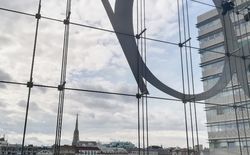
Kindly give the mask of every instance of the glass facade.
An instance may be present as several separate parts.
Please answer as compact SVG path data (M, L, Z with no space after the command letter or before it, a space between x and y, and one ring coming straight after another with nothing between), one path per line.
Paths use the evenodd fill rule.
M212 21L202 25L198 27L198 31L200 32L205 30L209 28L211 28L209 29L213 28L218 25L222 25L221 24L219 19L214 19L216 20L212 20Z
M216 74L221 73L224 66L224 61L218 61L216 62L212 62L214 63L207 64L203 66L202 67L202 73L203 77L205 74L205 78L207 76ZM214 69L215 67L216 69L216 70Z
M238 142L229 140L229 141L220 140L216 140L212 142L211 142L209 146L213 149L214 148L218 148L216 149L221 148L223 148L234 149L239 147L240 145L239 145L240 143ZM245 140L241 142L241 147L242 146L244 147L248 146L245 144L250 144L250 140Z
M220 32L214 33L208 36L204 37L199 40L200 42L199 41L200 45L201 46L202 46L208 42L209 41L214 40L218 38L223 36L223 32L221 30Z
M201 53L201 61L202 63L213 60L213 59L218 58L224 57L225 50L223 45L219 45L219 46L214 47L203 50L199 53ZM219 53L216 53L217 52ZM220 54L221 53L223 54Z
M236 141L231 140L225 141L227 140L215 140L211 142L209 146L213 149L213 148L217 148L217 149L221 148L234 149L239 148L240 144L239 146L240 143ZM250 139L245 139L241 141L241 147L245 148L248 147L249 149Z
M213 76L209 77L203 81L204 92L205 91L206 91L213 87L218 81L220 77L221 76L216 75L218 76Z
M249 105L249 98L245 96L244 92L240 86L237 80L236 74L235 73L231 81L221 93L217 94L217 95L206 100L207 103L215 103L213 104L207 104L205 108L206 111L207 121L208 138L209 144L211 150L227 150L222 154L227 154L230 149L239 149L239 146L242 146L242 148L246 148L250 147L250 122L248 119L250 116L250 109L245 108L248 103ZM212 17L204 18L204 21L198 21L199 37L200 46L202 49L200 51L202 74L202 78L204 91L208 90L216 84L220 78L224 65L224 54L219 53L225 53L222 25L217 15L215 15L209 12L202 15L203 17L207 15ZM239 46L243 46L248 44L250 48L250 41L249 43L250 35L250 22L246 22L241 18L238 22L234 22L234 29L238 37ZM235 103L238 105L243 104L244 108L237 108L236 113L238 117L236 122L235 108L231 107ZM239 19L233 15L231 15L232 22ZM241 142L239 142L238 133L239 133ZM219 153L214 152L214 154L221 154L223 153ZM231 106L224 106L229 105Z
M209 124L208 129L208 131L209 133L214 132L222 132L236 130L237 126L235 121L231 122L225 122L214 124ZM239 129L248 130L250 129L249 126L249 124L250 122L246 120L247 121L239 122L238 125ZM234 113L234 110L232 109L226 109L232 113Z

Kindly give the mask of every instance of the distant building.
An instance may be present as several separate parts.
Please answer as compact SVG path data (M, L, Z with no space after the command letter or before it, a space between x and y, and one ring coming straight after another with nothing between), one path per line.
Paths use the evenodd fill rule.
M76 150L75 146L65 145L61 146L60 147L60 155L75 155L76 154Z
M101 149L100 149L98 144L96 143L98 142L92 141L78 141L78 142L75 147L76 151L76 155L96 155L101 153Z
M102 147L101 149L101 153L99 154L104 155L128 155L128 151L126 149L122 148L114 148L108 147L110 148L106 147Z
M0 146L3 146L8 144L4 137L0 138Z
M86 147L77 147L76 150L76 155L96 155L101 153L101 151L99 147L88 147L84 146Z
M72 146L76 146L79 141L79 136L78 123L78 113L77 116L76 121L75 128L73 136Z
M128 154L129 155L145 155L143 154L148 155L158 155L158 152L153 150L148 150L148 153L146 149L144 150L145 149L141 149L140 148L140 153L138 148L136 148L134 149L130 150Z
M210 155L209 149L203 149L203 147L204 146L200 145L200 153L195 149L191 149L190 147L189 151L187 148L174 147L164 148L161 146L150 146L146 149L145 150L143 149L140 150L140 154L138 148L134 149L129 152L129 155L161 155Z
M78 115L77 113L75 128L73 136L72 146L64 146L64 151L69 151L68 153L74 154L77 155L95 155L100 154L101 151L99 147L98 146L97 142L93 141L80 141L79 137L78 122ZM62 152L61 150L60 153Z
M3 155L21 155L21 153L22 145L18 144L10 144L4 139L6 138L0 138L0 154ZM51 155L52 154L48 154L48 150L49 151L51 151L51 148L47 147L39 147L31 145L29 145L24 147L24 155ZM41 150L47 150L47 152L47 154L45 154L46 152Z
M99 146L96 141L78 141L76 145L78 147L98 147Z
M171 153L171 149L169 148L164 148L161 146L151 145L153 146L149 146L148 149L150 151L156 151L158 155L170 155Z
M98 143L95 141L80 141L79 137L78 122L78 114L76 117L76 122L74 131L72 144L71 148L67 148L68 150L72 148L71 153L75 152L75 155L128 155L128 149L132 149L135 148L135 145L130 142L110 142L112 143L102 145ZM62 145L61 147L63 147ZM61 150L63 150L62 148ZM70 153L69 155L71 155ZM64 149L65 151L65 148Z
M136 148L134 144L130 142L124 142L118 141L116 142L112 142L108 144L105 144L103 145L109 148L122 148L127 150Z
M172 149L172 154L170 155L198 155L197 151L189 149L189 150L185 148L177 148L173 150Z
M144 149L140 149L140 153L139 154L139 149L137 148L133 149L129 151L129 155L140 155L138 154L143 155L172 155L171 151L172 150L168 148L164 148L161 146L157 146L153 145L155 146L149 146L149 147Z
M47 149L44 149L42 150L38 152L37 151L37 155L53 155L53 151L50 149L51 150Z
M77 114L75 128L73 138L72 145L64 145L60 146L60 155L186 155L187 149L175 148L164 148L161 146L152 145L145 149L140 149L136 148L134 144L130 142L122 142L120 141L102 145L102 144L95 141L80 141L79 137L78 124L78 116ZM4 139L6 138L0 138L0 155L21 155L21 147L23 147L19 144L10 144ZM28 145L29 146L25 146L23 155L54 155L54 145L50 147L48 147ZM210 155L208 154L202 154L202 153L199 155ZM196 154L188 154L191 155L198 155ZM202 148L204 147L200 146L198 147Z

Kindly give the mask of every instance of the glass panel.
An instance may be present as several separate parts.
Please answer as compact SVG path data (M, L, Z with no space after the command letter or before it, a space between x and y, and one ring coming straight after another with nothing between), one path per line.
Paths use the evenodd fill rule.
M234 148L236 146L235 142L228 142L228 148Z

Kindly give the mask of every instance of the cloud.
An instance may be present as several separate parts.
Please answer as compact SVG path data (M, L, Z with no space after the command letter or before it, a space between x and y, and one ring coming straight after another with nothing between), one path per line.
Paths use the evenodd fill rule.
M82 27L70 25L70 33L66 87L109 92L136 94L137 90L136 83L115 34L104 32ZM137 125L137 99L132 97L66 90L65 95L62 137L62 143L71 143L75 122L75 114L80 113L79 127L82 140L92 140L109 141L113 139L131 141L136 143ZM0 40L0 79L11 80L21 82L27 82L30 77L30 71L35 29L35 18L1 11L0 31L1 35ZM55 86L59 85L60 77L64 24L41 19L39 27L33 78L34 83ZM31 95L27 131L27 144L31 143L39 145L50 145L54 143L55 131L58 103L58 90L53 88L47 88L33 87ZM148 100L151 105L149 111L150 115L149 119L151 144L157 144L172 145L170 141L175 142L175 144L184 146L183 136L178 135L184 133L184 126L182 109L174 103L155 100ZM0 116L0 132L8 134L10 143L17 143L21 141L23 129L27 95L28 90L26 86L8 86L8 89L1 89ZM178 41L178 34L176 12L177 4L167 0L147 1L147 26L147 35L157 39ZM148 64L154 73L167 84L176 89L181 89L180 76L180 71L175 58L179 58L178 48L154 42L148 42ZM72 21L113 30L100 0L82 0L80 1L72 1ZM42 15L61 19L65 19L65 3L58 1L42 1ZM24 2L2 0L0 6L35 13L37 9L37 1L28 0ZM154 95L161 94L149 85L150 93ZM205 126L201 120L198 125ZM201 107L199 113L204 113ZM207 139L204 133L202 139ZM206 116L202 115L204 120Z
M30 107L28 108L32 111L36 111L41 110L37 104L36 102L30 102ZM22 109L26 109L27 103L27 101L22 100L18 102L17 105Z
M38 1L26 0L28 1L22 2L17 0L13 0L12 3L8 3L10 2L8 0L5 0L1 1L1 3L2 7L16 10L23 11L32 11L37 9L37 7Z
M6 106L7 105L1 102L0 103L0 108L5 108Z
M7 73L0 69L0 80L5 81L11 81L12 80L11 76ZM6 88L6 85L2 83L0 83L0 88Z

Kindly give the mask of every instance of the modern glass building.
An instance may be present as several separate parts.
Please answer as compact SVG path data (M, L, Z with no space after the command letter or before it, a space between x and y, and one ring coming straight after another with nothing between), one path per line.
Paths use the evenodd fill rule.
M222 92L211 98L206 100L206 102L220 104L218 105L206 105L205 111L206 110L208 134L208 138L210 149L210 153L213 155L242 155L240 154L249 155L250 153L250 133L249 118L250 109L247 108L249 99L245 94L239 83L235 72L233 72L233 79ZM224 65L225 51L224 36L222 24L216 9L212 10L198 16L197 19L198 35L199 33L198 39L200 44L200 48L202 75L203 86L205 91L211 88L220 78ZM230 15L232 22L232 33L237 34L238 42L240 47L249 44L250 36L250 22L248 22L244 19L244 15L246 15L250 7L250 0L235 0L235 7L234 11L230 13ZM236 113L233 104L239 105L243 108L236 108ZM231 105L229 106L218 106L220 105ZM231 76L229 72L227 76ZM250 77L250 75L246 76Z

